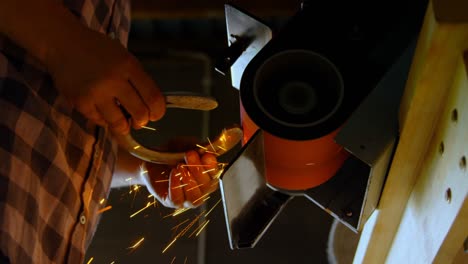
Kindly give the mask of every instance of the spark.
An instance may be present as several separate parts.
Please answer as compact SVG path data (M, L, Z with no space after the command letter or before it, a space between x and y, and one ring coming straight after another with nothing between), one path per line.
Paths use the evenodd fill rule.
M211 198L210 196L204 199L203 198L203 202L205 202Z
M207 136L207 139L213 151L216 153L216 150L211 141Z
M215 154L213 155L220 156L220 154L216 152L210 151L206 151L206 153Z
M130 218L132 218L136 215L140 213L144 210L146 209L155 203L156 202L148 202L146 206L134 213L135 214L130 215Z
M114 264L115 262L116 261L113 261L109 264Z
M202 172L204 174L211 172L216 170L216 168L211 168L213 169L209 169Z
M178 228L179 227L188 221L190 219L187 219L182 222L171 228L171 230L175 230L173 229L177 230Z
M197 199L193 201L193 205L194 204L198 201L203 199L209 195L211 193L208 193L204 195Z
M221 201L223 199L219 199L215 205L205 214L205 217L207 217L214 209Z
M206 151L209 150L207 148L198 144L196 144L196 146Z
M135 150L141 147L140 145L136 145L138 146L134 146L133 149Z
M173 264L176 258L177 257L174 257L171 262L171 264Z
M195 224L206 211L205 209L203 212L202 212L193 219L182 231L177 234L171 242L163 249L162 253L165 253L167 250L169 248L175 243L178 238L184 236L187 231ZM182 208L187 210L190 208ZM185 223L186 221L182 222ZM183 223L179 224L180 225Z
M151 194L146 197L149 198L153 197L153 195Z
M174 189L183 188L184 187L188 185L189 184L183 184L179 185L171 188Z
M165 180L157 180L155 181L156 183L169 182L169 179Z
M113 208L112 207L112 206L109 205L109 206L103 208L97 211L97 214L100 214Z
M225 132L226 132L225 130L220 138L221 141L225 142L226 140L226 136Z
M148 173L148 170L143 170L145 171L141 171L140 174L143 174Z
M191 208L179 208L181 209L176 209L172 214L173 218L174 217L183 213L189 210Z
M133 187L133 191L137 191L141 186L137 185L134 185Z
M134 249L136 248L144 241L144 237L143 237L139 240L133 245L127 248L130 249Z
M175 243L178 238L178 236L177 236L166 246L167 247L163 249L162 253L165 253L166 250Z
M152 127L145 126L141 126L141 128L148 129L149 130L156 131L156 129Z
M125 181L130 181L134 178L130 177L128 178L126 178Z
M186 190L186 191L190 191L195 189L205 184L200 184L198 185L197 185L193 187Z
M210 165L193 165L183 164L185 165L181 165L181 167L206 167Z
M195 236L197 237L204 229L208 224L210 221L211 220L207 220L206 222L200 229Z
M107 199L103 198L102 198L99 203L102 205L105 201Z
M207 221L208 221L210 220L206 220L196 228L189 236L190 239L196 232L197 234L197 230L198 232L200 228L201 229Z
M314 163L307 163L304 165L308 166L312 166L316 164Z
M178 173L173 176L178 176L182 174L181 172Z
M184 236L186 232L188 232L193 225L199 220L201 216L206 210L205 211L201 213L190 222L177 236L180 237Z
M94 259L94 257L91 257L87 263L88 264L90 264Z
M224 151L227 151L227 149L223 147L219 146L218 147L218 148Z

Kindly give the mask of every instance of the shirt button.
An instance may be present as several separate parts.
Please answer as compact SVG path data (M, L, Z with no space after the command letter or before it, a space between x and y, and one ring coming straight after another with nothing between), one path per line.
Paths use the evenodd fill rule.
M85 225L87 220L85 215L83 213L80 217L80 224Z
M108 35L108 37L114 40L116 37L115 33L113 32L109 32Z

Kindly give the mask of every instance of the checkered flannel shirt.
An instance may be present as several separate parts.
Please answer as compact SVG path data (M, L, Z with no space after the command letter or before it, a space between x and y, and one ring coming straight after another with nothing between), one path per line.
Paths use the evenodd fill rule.
M57 92L50 77L41 65L23 50L0 34L0 263L83 263L86 250L95 231L99 218L100 200L108 196L117 147L109 139L105 129L92 125L69 105ZM124 0L64 0L64 4L85 25L101 33L113 35L126 45L129 29L130 2Z

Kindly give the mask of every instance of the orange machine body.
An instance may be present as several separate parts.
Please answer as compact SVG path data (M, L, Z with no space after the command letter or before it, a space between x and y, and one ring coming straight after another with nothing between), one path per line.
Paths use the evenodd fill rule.
M308 140L291 140L278 137L264 131L264 150L265 160L266 180L271 186L282 189L294 191L303 190L315 187L325 182L335 175L350 154L341 146L335 143L334 139L340 128L339 128L324 136L319 138ZM244 133L243 144L247 143L250 138L259 128L251 119L246 112L241 103L241 121Z

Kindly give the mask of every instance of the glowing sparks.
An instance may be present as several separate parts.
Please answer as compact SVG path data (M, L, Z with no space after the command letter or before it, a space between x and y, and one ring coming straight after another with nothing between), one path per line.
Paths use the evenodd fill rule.
M94 259L94 257L91 257L87 263L88 264L90 264Z
M169 248L175 243L178 238L178 236L177 236L166 246L167 247L163 249L162 253L165 253L167 250Z
M138 189L142 186L136 185L133 186L133 191L135 191L140 190Z
M208 221L210 220L206 220L196 228L188 237L190 238L200 230L204 225L207 221Z
M141 239L136 242L136 243L129 247L127 248L130 249L135 249L139 246L140 246L143 241L144 241L144 237L141 238Z
M156 203L154 202L148 202L146 206L136 212L131 215L130 214L130 218L132 218L146 209L152 205Z
M193 187L186 190L186 191L190 191L195 189L205 184L200 184L198 185L197 185Z
M128 178L126 178L125 181L130 181L134 178L130 177Z
M148 129L149 130L156 131L156 129L152 127L145 126L141 126L141 128Z
M215 205L205 214L205 217L207 217L214 209L221 201L221 199L219 199Z
M189 184L183 184L176 186L171 188L171 189L175 189L182 188L188 185Z
M146 197L149 198L153 197L153 195L151 194Z
M224 151L227 151L227 149L223 147L219 146L218 147L218 148Z
M158 183L169 182L169 179L165 180L156 180L155 183Z
M207 139L212 149L212 152L213 150L216 154L216 149L213 145L210 139L207 137Z
M208 193L204 195L197 199L193 201L193 205L194 204L198 203L196 202L203 199L207 197L210 193Z
M314 163L308 163L304 165L308 166L314 166L316 164Z
M145 174L149 172L146 170L140 172L141 174Z
M202 212L198 215L186 226L179 232L167 246L163 249L162 253L165 253L177 240L179 238L185 235L200 218L206 211L205 209L203 212ZM187 220L178 225L177 228L184 223L187 222L188 218ZM187 209L189 208L184 208Z
M171 262L171 264L173 264L176 258L177 257L174 257Z
M179 176L183 173L180 172L174 175L175 176Z
M189 208L179 208L181 209L176 209L171 215L174 217L183 213L191 209Z
M209 169L202 172L204 174L211 172L216 170L216 168L211 168L213 169Z
M223 142L226 142L227 138L226 140L226 136L225 132L224 134L225 130L222 135L221 135L219 139Z
M102 198L99 203L102 205L102 203L103 205L106 199L104 198Z
M136 150L140 148L142 146L138 145L136 146L134 146L133 149Z
M211 220L207 220L204 224L203 226L202 224L202 226L199 230L195 236L197 237L205 228L208 224L210 221Z
M112 207L112 206L109 205L109 206L103 208L97 211L97 214L100 214L113 208Z
M182 222L171 228L171 230L176 230L182 225L188 221L190 219L187 219Z
M209 150L207 148L198 144L196 144L197 147L202 149L206 151Z
M185 165L181 165L181 167L206 167L210 165L193 165L183 164Z

